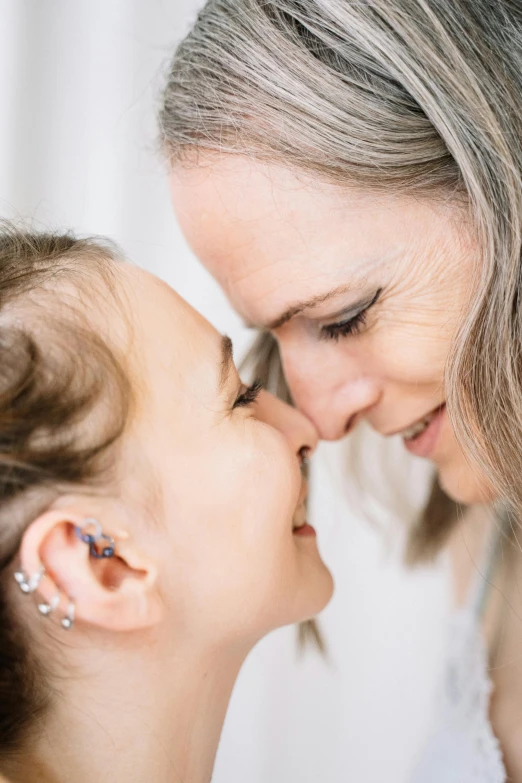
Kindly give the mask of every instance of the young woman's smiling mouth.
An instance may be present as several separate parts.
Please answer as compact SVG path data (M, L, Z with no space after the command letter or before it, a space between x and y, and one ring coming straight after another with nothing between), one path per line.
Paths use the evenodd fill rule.
M308 493L307 485L303 482L303 486L298 503L293 519L292 526L292 532L295 536L306 537L316 537L316 530L308 523L307 518L306 498Z
M303 537L316 537L316 530L307 522L307 513L305 505L303 503L297 510L293 520L293 530L292 528L293 535Z

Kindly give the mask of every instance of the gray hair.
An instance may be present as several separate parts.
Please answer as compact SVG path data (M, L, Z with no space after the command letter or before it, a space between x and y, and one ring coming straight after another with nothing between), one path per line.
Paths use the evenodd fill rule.
M455 199L466 208L481 256L472 297L452 349L446 372L448 410L461 445L500 496L507 499L522 520L522 303L521 298L522 174L522 5L516 0L210 0L172 59L160 119L163 143L173 164L191 165L201 151L243 154L282 163L342 185ZM424 517L417 531L417 552L425 555L440 547L451 522L446 512Z

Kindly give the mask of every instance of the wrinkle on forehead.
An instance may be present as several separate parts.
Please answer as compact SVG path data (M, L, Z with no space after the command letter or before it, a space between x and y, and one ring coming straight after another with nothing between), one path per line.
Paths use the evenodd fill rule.
M224 156L211 162L202 170L190 170L174 175L174 192L177 180L181 185L174 201L185 225L184 229L194 250L225 291L234 307L249 321L260 322L272 321L295 302L325 294L342 284L360 290L376 267L400 266L400 259L414 256L422 260L422 245L434 238L434 225L441 220L436 206L417 200L356 190L329 184L275 165L233 156Z

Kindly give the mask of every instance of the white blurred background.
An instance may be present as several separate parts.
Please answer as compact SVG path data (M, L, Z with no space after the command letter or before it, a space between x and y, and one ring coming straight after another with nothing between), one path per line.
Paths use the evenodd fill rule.
M250 340L216 287L189 252L171 214L165 168L157 152L155 116L164 72L175 44L187 29L202 0L0 0L0 216L29 218L38 227L107 235L119 243L133 260L164 278L215 324L234 338L239 354ZM313 476L312 521L318 527L320 547L336 578L336 596L319 621L329 648L326 661L312 651L298 655L295 629L281 629L262 642L252 653L239 679L230 708L215 769L213 783L405 783L417 748L427 732L434 687L439 668L448 597L445 565L408 572L400 564L405 531L383 518L383 524L368 521L344 491L342 446L322 448ZM406 478L418 493L424 477L417 467Z

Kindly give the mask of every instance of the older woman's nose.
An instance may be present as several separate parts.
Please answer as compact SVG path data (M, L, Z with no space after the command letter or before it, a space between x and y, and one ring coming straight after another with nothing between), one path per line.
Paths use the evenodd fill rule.
M284 435L294 453L301 459L315 450L318 442L318 434L312 422L298 410L282 402L268 392L261 392L256 407L256 416L277 429Z
M301 354L294 362L282 357L286 378L296 405L314 425L321 440L334 441L343 438L350 429L356 417L362 416L378 402L381 393L377 379L358 373L356 366L340 365L338 360L330 366L307 364L305 355Z

